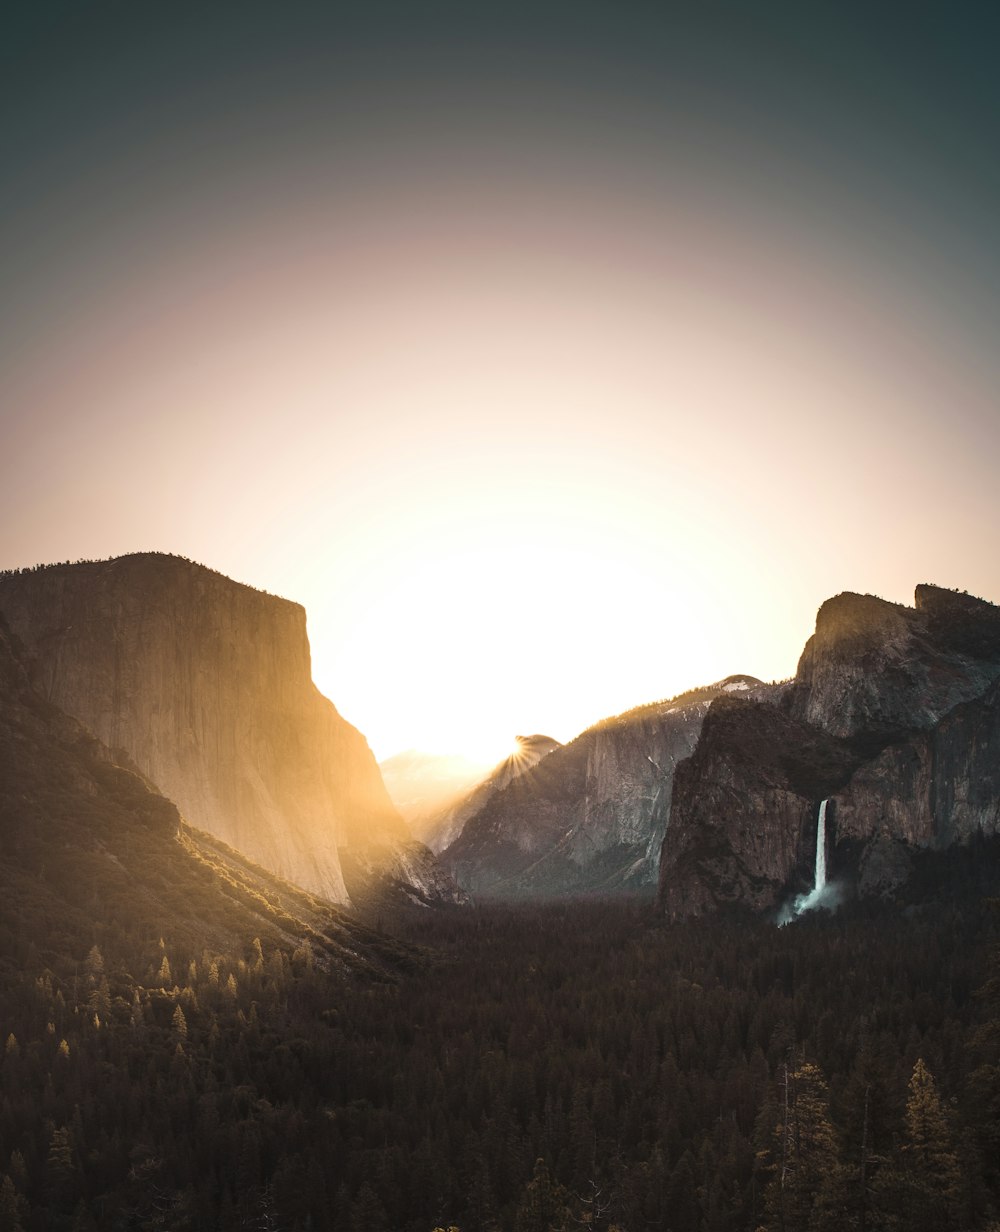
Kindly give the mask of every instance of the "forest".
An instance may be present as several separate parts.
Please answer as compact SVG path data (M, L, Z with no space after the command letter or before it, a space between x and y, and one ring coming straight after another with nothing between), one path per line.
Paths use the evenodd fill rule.
M32 937L6 938L0 976L3 1099L0 1108L0 1232L111 1229L329 1229L333 1232L554 1232L581 1227L629 1232L823 1232L834 1229L958 1232L991 1228L1000 1202L1000 975L995 958L999 921L992 905L946 869L953 891L908 904L848 904L835 915L820 911L782 928L744 915L672 926L640 898L381 914L371 921L399 960L383 972L326 970L307 944L291 949L248 936L241 952L222 953L149 935L108 916L69 953L47 949ZM962 866L997 865L989 845Z

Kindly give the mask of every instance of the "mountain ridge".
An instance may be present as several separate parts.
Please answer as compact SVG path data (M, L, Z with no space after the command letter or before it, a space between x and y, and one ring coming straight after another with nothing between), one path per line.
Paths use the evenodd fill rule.
M0 608L30 654L33 683L51 700L87 726L124 764L139 770L178 805L185 817L273 872L333 902L348 903L353 895L345 880L341 852L352 851L355 895L377 890L379 859L392 861L406 845L411 875L426 878L431 898L462 899L440 875L429 852L419 855L388 796L369 745L313 684L304 608L294 602L264 593L181 557L147 554L0 574Z
M384 963L393 951L345 912L268 873L216 839L186 824L175 806L141 776L119 765L112 752L81 724L42 696L31 684L22 646L0 615L0 761L5 789L0 804L0 824L5 838L0 858L0 924L7 939L20 938L58 969L81 959L90 939L116 936L123 962L152 962L164 939L173 953L208 948L240 954L254 938L290 952L309 944L318 963L340 971L392 972Z
M1000 782L992 761L1000 747L1000 608L964 593L921 583L912 608L848 592L826 601L817 612L816 631L804 647L795 679L779 699L752 709L721 701L713 703L696 751L678 770L672 824L662 846L658 906L673 918L697 915L731 904L766 910L811 884L818 802L828 797L828 852L834 865L864 892L858 869L877 848L884 856L891 848L898 869L906 863L903 847L943 846L1000 829Z
M656 884L660 842L669 817L674 766L691 752L711 698L731 692L757 694L779 688L745 675L735 675L662 701L647 703L599 721L487 799L441 856L461 886L474 895L529 897L626 890L652 893Z

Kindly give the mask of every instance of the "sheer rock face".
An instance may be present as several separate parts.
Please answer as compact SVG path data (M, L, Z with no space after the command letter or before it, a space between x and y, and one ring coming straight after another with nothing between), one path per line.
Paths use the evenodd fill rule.
M516 736L518 751L497 764L490 773L431 813L412 823L414 831L436 852L442 852L460 836L468 820L481 811L492 797L522 775L528 772L549 754L562 747L558 741L544 735Z
M777 705L724 698L711 705L695 754L677 769L670 826L663 841L659 878L659 905L673 917L697 916L724 904L743 905L759 910L776 906L782 888L794 881L796 889L805 889L815 860L816 802L847 782L859 759L844 742L790 716Z
M216 839L183 823L176 806L139 774L118 764L114 754L86 728L32 688L25 649L0 615L0 845L0 933L31 938L56 970L77 968L95 936L117 936L116 979L131 982L127 969L142 969L158 951L150 948L150 938L165 938L169 947L246 953L254 937L269 950L279 947L289 951L307 943L319 968L392 979L413 962L405 948L379 938L345 912L272 875Z
M827 601L819 610L815 632L803 651L789 700L790 713L834 735L884 743L904 732L931 727L956 705L980 696L1000 672L1000 609L973 597L925 585L917 587L914 609L869 596L845 593Z
M52 702L85 724L125 764L136 768L176 803L189 822L225 841L266 868L334 902L348 902L339 849L392 848L409 838L387 795L368 743L312 685L305 613L301 606L254 590L180 558L145 553L111 561L58 566L0 576L0 609L31 655L33 684Z
M1000 681L995 681L982 697L954 708L931 731L919 733L886 748L879 756L864 765L837 799L838 836L863 840L885 837L904 841L914 847L940 847L969 840L977 835L1000 833Z
M868 596L842 595L823 604L793 684L777 706L739 707L719 701L712 707L695 755L677 771L671 823L661 855L659 902L673 916L697 914L731 902L767 909L810 883L818 802L829 797L828 827L833 848L850 840L868 868L868 847L875 843L937 847L1000 831L1000 609L981 600L930 586L920 586L913 610ZM880 883L874 875L862 879L861 892Z
M509 897L655 887L660 847L670 813L675 767L692 753L711 700L722 695L762 696L774 690L749 677L734 677L671 701L650 705L595 725L489 797L468 819L460 835L441 855L461 885L473 893Z

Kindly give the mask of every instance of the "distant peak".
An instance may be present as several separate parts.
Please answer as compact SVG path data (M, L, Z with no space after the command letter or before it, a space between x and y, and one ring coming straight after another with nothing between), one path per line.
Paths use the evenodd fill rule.
M826 643L854 639L859 637L879 639L906 625L907 613L912 617L912 610L904 605L887 600L875 595L844 592L825 601L819 608L816 619L816 635Z
M914 594L914 606L919 611L930 613L939 612L997 611L996 605L970 594L966 591L954 590L927 583L923 583L916 586Z

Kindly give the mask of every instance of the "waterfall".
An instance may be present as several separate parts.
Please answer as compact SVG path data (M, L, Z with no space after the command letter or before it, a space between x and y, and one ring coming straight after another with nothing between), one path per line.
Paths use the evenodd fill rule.
M832 910L836 907L838 898L836 887L832 885L828 887L826 865L826 816L829 799L825 799L820 802L817 816L814 886L809 893L797 896L793 904L786 904L779 913L778 924L783 925L807 911L819 906Z
M811 896L818 896L826 886L826 815L828 799L823 799L819 806L817 826L815 868L814 887Z

